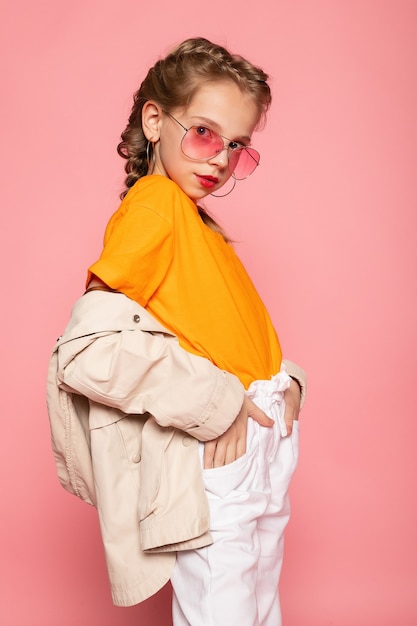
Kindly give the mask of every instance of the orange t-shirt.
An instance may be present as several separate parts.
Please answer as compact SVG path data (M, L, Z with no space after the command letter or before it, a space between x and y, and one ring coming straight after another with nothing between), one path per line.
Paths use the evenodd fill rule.
M247 273L231 245L225 242L222 236L203 223L195 203L170 179L157 175L142 177L131 189L107 225L102 253L98 261L89 268L89 273L95 275L112 288L120 291L146 308L156 319L177 336L182 347L195 354L208 358L219 367L237 375L246 388L255 379L268 379L279 371L282 357L278 338L266 309Z

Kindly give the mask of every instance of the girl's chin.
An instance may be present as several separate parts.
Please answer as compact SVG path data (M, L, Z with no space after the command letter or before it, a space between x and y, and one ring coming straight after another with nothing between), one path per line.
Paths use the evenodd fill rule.
M203 190L203 189L196 191L194 188L193 190L189 190L189 194L186 189L184 190L191 200L192 200L196 203L202 200L211 194L211 190Z

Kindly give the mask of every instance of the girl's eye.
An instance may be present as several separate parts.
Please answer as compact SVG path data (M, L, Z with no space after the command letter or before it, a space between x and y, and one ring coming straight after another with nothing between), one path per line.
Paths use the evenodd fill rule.
M231 141L229 144L229 149L232 150L242 149L243 146L237 142Z
M211 130L203 126L196 126L195 129L196 134L200 137L203 137L208 138L211 136L212 132Z

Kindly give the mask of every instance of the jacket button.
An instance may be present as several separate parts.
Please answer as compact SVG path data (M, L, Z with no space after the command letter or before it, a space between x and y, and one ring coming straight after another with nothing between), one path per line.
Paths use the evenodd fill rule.
M188 436L184 436L186 437L183 437L182 442L185 447L189 447L192 443L192 438Z
M138 453L134 455L132 459L133 463L139 463L141 460L141 455L142 454Z
M140 316L139 314L135 314L133 317L133 322L138 323L140 322Z

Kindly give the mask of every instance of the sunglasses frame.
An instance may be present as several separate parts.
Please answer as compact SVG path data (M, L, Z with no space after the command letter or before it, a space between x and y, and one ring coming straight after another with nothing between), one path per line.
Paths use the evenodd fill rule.
M244 180L254 173L260 162L260 155L258 151L251 147L246 146L223 136L202 124L197 124L188 128L185 126L170 113L164 110L164 113L170 117L174 121L185 131L181 141L181 149L184 155L191 160L200 161L208 161L216 156L226 148L228 152L228 159L230 162L230 154L236 151L246 151L247 155L254 161L255 165L251 172L241 178L237 178L235 175L235 170L239 163L238 161L231 175L236 180ZM230 144L223 144L223 147L212 155L207 157L197 158L189 156L185 151L183 147L183 142L186 137L188 132L195 128L205 128ZM230 147L231 142L238 145L235 147ZM252 152L256 154L257 158L252 155Z

